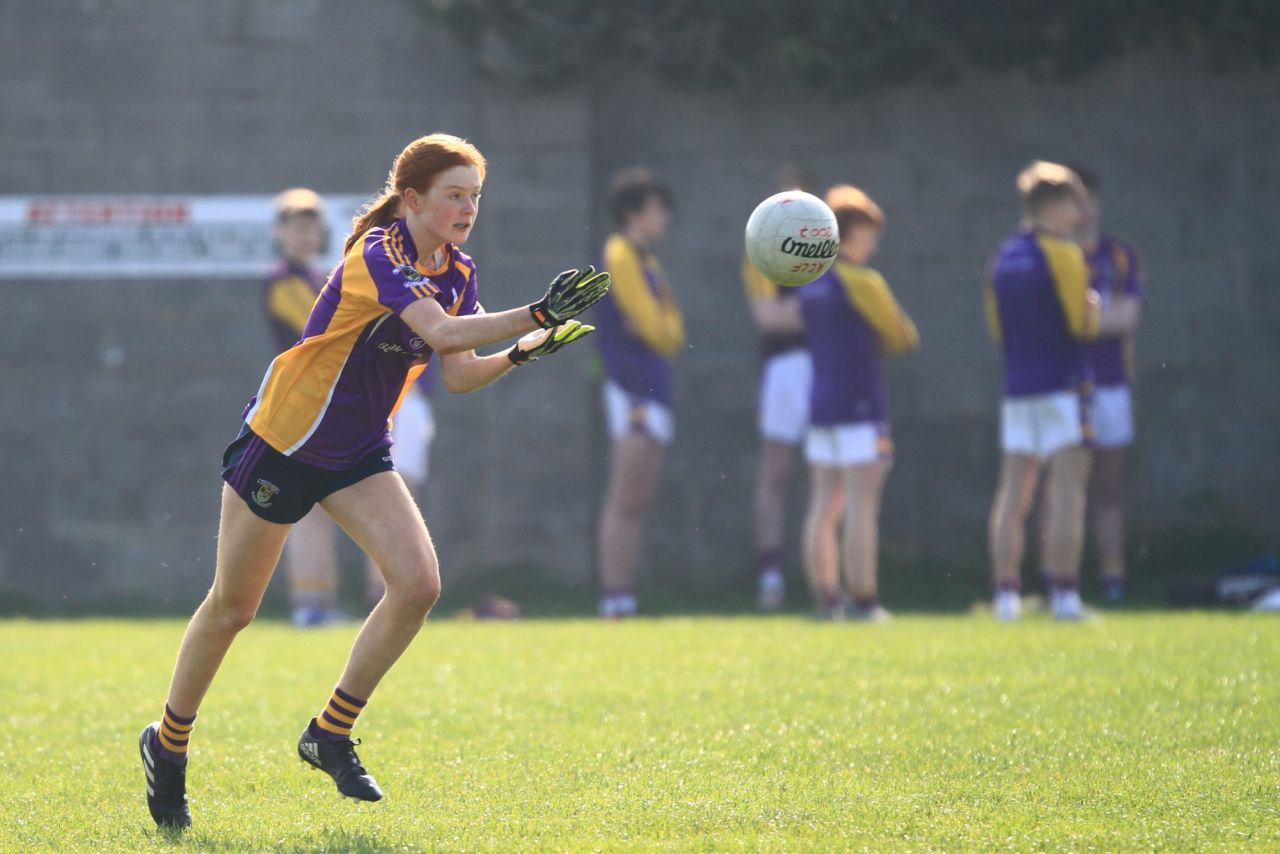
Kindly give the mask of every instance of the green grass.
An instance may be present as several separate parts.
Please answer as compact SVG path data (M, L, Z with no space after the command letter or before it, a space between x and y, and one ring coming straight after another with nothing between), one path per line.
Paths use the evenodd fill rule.
M1142 613L1069 626L1034 618L1010 627L979 617L902 617L887 626L813 623L799 618L689 618L606 624L593 621L534 621L512 625L432 621L374 697L357 730L368 740L360 753L388 795L376 806L343 801L326 778L301 766L293 752L297 733L326 698L354 633L352 627L300 633L274 622L255 625L235 645L199 716L189 782L196 827L179 841L156 831L146 812L134 739L157 716L183 625L173 621L0 622L0 668L5 726L0 731L1 849L109 851L181 848L247 850L888 850L1278 849L1280 843L1280 622L1273 616Z

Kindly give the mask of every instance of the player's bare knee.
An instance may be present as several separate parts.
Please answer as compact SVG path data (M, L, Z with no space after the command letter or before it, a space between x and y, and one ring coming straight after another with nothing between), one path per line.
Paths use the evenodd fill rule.
M259 602L231 596L226 596L211 592L206 601L206 607L210 616L223 631L238 632L247 627L254 619L258 610Z
M420 572L406 573L395 579L388 579L386 596L394 599L402 606L425 615L439 599L441 592L441 583L439 575L433 568L425 568Z

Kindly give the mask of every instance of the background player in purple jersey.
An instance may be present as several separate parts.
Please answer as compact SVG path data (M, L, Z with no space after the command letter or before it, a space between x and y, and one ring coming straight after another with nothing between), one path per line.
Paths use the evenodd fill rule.
M299 340L316 299L325 283L325 274L314 265L326 239L325 208L322 198L309 188L293 188L282 192L275 198L276 218L274 237L280 259L269 273L263 295L264 307L277 353L285 352ZM292 623L299 627L319 626L344 620L347 616L337 607L338 571L335 527L331 519L317 507L296 523L285 544L283 558L289 589ZM376 571L368 575L371 597L382 588Z
M387 423L404 392L434 352L440 354L444 384L452 392L467 392L488 385L515 367L556 351L592 329L571 319L598 301L608 289L608 273L572 270L559 275L537 303L487 315L477 301L475 264L460 249L475 224L486 161L474 147L457 137L436 134L414 140L397 157L384 192L357 217L343 255L314 305L300 341L274 359L245 413L245 425L224 456L222 505L214 583L189 624L180 649L162 719L144 728L139 739L149 810L159 826L185 827L191 824L185 789L186 755L198 708L235 636L253 619L292 525L319 503L376 563L386 583L386 593L361 627L335 690L298 739L299 758L331 775L342 795L374 802L383 794L356 756L350 732L373 690L416 635L440 592L438 560L422 516L390 459ZM473 348L519 336L519 341L507 351L479 357Z
M1101 330L1122 330L1132 319L1126 306L1113 306L1101 313L1097 293L1091 288L1083 253L1071 239L1081 222L1082 184L1073 171L1057 163L1036 162L1025 168L1016 180L1026 219L1021 230L1000 245L991 263L986 291L987 321L1002 350L1004 397L1001 412L1002 467L989 525L996 616L1013 620L1021 615L1020 572L1025 546L1025 522L1043 466L1049 471L1045 490L1050 509L1044 541L1044 566L1051 581L1051 605L1055 618L1078 619L1086 614L1079 597L1078 578L1083 532L1084 492L1089 470L1091 375L1083 354L1082 342L1096 338Z
M1129 303L1133 325L1116 335L1104 335L1085 345L1085 359L1093 373L1095 387L1093 461L1088 496L1093 537L1095 542L1104 598L1111 603L1122 601L1125 593L1125 553L1123 485L1125 448L1134 441L1135 427L1132 393L1134 336L1146 297L1138 254L1132 246L1100 230L1101 199L1099 179L1090 169L1075 167L1085 189L1077 240L1084 251L1092 287L1098 292L1101 306Z
M640 546L656 492L665 448L674 437L672 359L686 342L682 316L666 276L652 248L667 230L672 204L671 191L646 170L637 168L621 171L613 181L612 210L618 231L607 239L603 252L604 266L613 274L613 286L595 313L605 374L603 393L607 426L610 436L610 474L598 525L598 554L601 586L600 615L607 618L629 617L636 613L635 585Z
M919 344L915 325L895 300L881 274L865 265L876 251L885 219L879 207L862 190L846 185L831 188L826 197L839 225L839 256L834 266L818 279L800 288L800 303L813 364L806 456L810 464L810 499L805 525L805 563L819 618L879 621L889 618L878 598L878 527L882 489L893 460L882 359L913 351ZM846 614L845 593L852 600L853 610Z
M787 492L795 450L806 434L813 367L804 332L797 289L777 285L763 276L744 255L741 274L753 320L759 333L761 357L758 409L758 427L761 440L753 500L754 529L757 559L757 591L759 608L768 612L782 606L785 594L782 560ZM777 191L796 189L812 192L813 178L805 168L789 164L778 170Z

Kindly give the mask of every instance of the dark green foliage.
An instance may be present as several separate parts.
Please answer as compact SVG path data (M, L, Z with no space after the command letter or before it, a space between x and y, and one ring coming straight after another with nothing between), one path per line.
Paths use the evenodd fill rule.
M1269 0L835 0L637 0L627 3L584 0L418 0L427 13L444 19L471 47L479 71L547 85L598 69L601 59L650 68L666 76L698 84L783 82L836 93L885 84L954 79L967 69L1020 70L1039 78L1071 76L1141 45L1169 45L1213 70L1275 62L1280 51L1280 3Z

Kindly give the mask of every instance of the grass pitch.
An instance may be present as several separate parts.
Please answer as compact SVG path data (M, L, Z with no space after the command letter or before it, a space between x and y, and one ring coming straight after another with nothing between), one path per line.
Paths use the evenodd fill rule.
M324 775L305 769L293 753L297 734L328 696L356 628L298 632L278 623L255 624L233 648L195 726L189 789L196 826L179 841L156 830L146 811L135 740L142 726L158 716L183 624L173 621L0 622L0 683L7 687L0 753L4 787L0 848L14 850L579 850L1278 849L1280 840L1280 619L1264 616L1148 613L1064 626L1037 619L1004 626L982 617L900 617L890 625L818 624L794 617L642 620L626 623L536 621L514 624L432 622L373 698L359 725L362 758L388 794L379 805L342 800Z

